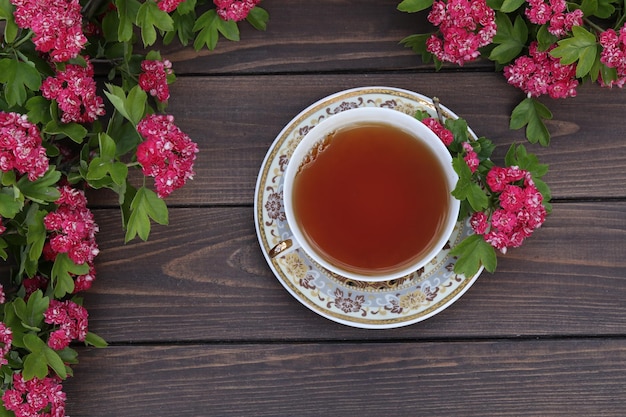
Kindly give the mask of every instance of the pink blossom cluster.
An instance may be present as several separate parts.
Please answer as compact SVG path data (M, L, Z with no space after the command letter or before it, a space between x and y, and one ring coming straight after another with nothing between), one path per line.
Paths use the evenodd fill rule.
M262 0L213 0L213 1L217 8L217 15L224 20L240 21L245 19L253 8Z
M444 145L448 146L454 141L454 137L452 132L443 126L437 119L429 117L420 121L424 124L440 138Z
M61 122L66 123L74 122L81 123L86 123L94 121L105 113L103 99L96 94L97 87L93 77L94 75L93 67L88 58L86 57L86 66L71 64L66 65L64 70L56 70L56 76L52 76L43 81L41 88L42 95L48 99L57 101L59 107L62 111Z
M583 12L580 8L570 12L566 12L567 6L565 0L549 0L547 3L543 0L526 0L529 5L526 9L525 13L531 23L542 25L549 22L548 31L555 36L562 37L572 30L572 26L578 26L582 25Z
M4 172L10 171L14 169L19 173L28 175L29 180L33 181L45 174L49 167L49 161L47 157L45 148L42 145L42 140L40 132L36 125L28 121L26 115L22 115L14 112L4 112L0 111L0 170Z
M487 242L504 254L509 247L519 247L527 237L531 236L534 230L538 228L543 224L547 213L542 203L543 197L535 185L529 172L514 166L505 168L494 166L488 173L486 179L487 187L498 196L498 207L489 215L485 212L475 212L470 219L470 224L475 233L482 235Z
M478 156L473 147L469 142L464 142L462 145L465 153L464 160L470 169L473 174L477 169L480 163Z
M44 315L44 320L46 323L59 326L59 328L51 333L48 340L48 346L55 350L61 350L68 346L73 340L84 341L88 332L88 311L83 307L70 300L62 301L52 299L50 304Z
M158 8L163 11L167 13L173 12L184 0L159 0L157 4Z
M448 0L447 2L441 1L435 1L428 16L428 20L434 25L439 27L441 37L433 35L426 41L427 50L440 60L455 63L461 66L465 63L475 59L480 55L479 48L489 45L496 33L495 12L487 4L486 0Z
M6 225L5 227L2 221L2 219L0 216L0 235L6 231Z
M62 390L62 386L57 378L53 378L47 377L43 379L35 378L26 381L21 373L13 373L12 388L6 390L2 396L2 401L6 409L12 411L16 417L61 417L65 416L65 407L66 395Z
M81 6L78 0L63 0L51 1L29 0L10 0L16 8L14 14L15 22L19 27L32 29L34 35L32 40L37 51L49 53L51 60L55 62L64 62L77 57L87 40L82 31L82 21Z
M611 85L616 85L621 88L626 84L626 26L623 26L618 33L614 29L609 29L601 33L599 40L602 50L600 59L603 64L610 68L616 68L618 79L608 84Z
M172 63L168 60L144 60L141 64L142 72L139 77L139 85L142 89L158 99L159 101L164 102L168 100L170 96L167 80L167 76L172 73Z
M565 65L561 64L559 59L552 57L549 52L557 45L554 45L546 51L540 51L536 41L529 44L529 55L517 58L514 63L505 67L503 72L509 84L519 88L530 96L537 97L541 95L547 94L552 98L564 98L576 96L576 88L579 83L576 77L576 64Z
M137 161L141 164L144 175L154 177L157 193L160 198L165 198L175 190L183 186L187 179L192 179L194 174L193 165L198 149L197 145L175 125L173 115L148 115L138 124L137 130L145 140L137 146Z
M66 253L73 262L80 265L86 263L91 264L99 251L94 235L100 230L94 220L93 215L87 207L87 201L83 192L68 186L61 186L60 191L60 198L55 202L57 209L47 214L44 219L44 224L47 230L51 231L49 243L49 249L54 256L59 253Z
M11 328L4 323L5 322L0 322L0 365L4 365L8 364L8 359L7 361L6 356L11 349L13 337Z

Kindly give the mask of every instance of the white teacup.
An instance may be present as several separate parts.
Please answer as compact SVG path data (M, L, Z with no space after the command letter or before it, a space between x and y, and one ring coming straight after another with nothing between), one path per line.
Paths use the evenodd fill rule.
M283 191L285 214L293 236L281 242L269 253L273 257L291 249L301 247L311 259L330 271L347 278L363 281L376 282L392 280L411 274L425 265L440 252L448 240L457 221L460 203L449 193L455 188L458 178L452 166L452 157L444 144L429 128L415 118L396 110L376 107L366 107L343 111L326 119L310 130L297 146L290 159L284 175ZM301 203L294 203L294 184L301 169L308 169L309 164L316 164L316 159L327 151L329 145L339 137L337 133L363 126L376 126L399 130L424 145L441 173L440 177L445 189L445 194L438 193L438 200L445 199L445 203L441 209L433 209L441 211L431 236L424 236L425 239L430 239L428 244L402 261L388 267L372 267L351 264L332 257L318 242L314 241L309 231L304 230L294 206ZM355 210L366 217L363 227L366 235L370 228L384 231L387 223L399 216L391 209L383 215L369 215L363 208L370 203L380 203L385 186L380 186L371 189L371 197L366 197L365 203L359 205ZM401 249L393 249L396 242L371 240L366 236L348 246L358 246L362 243L372 250L363 249L363 261L376 257L380 251L388 251L393 255ZM338 244L347 236L333 236ZM412 214L406 214L408 224L412 224ZM424 163L420 160L414 160L416 168ZM359 184L355 189L364 185L368 191L369 184ZM334 205L336 201L326 201L325 204ZM419 236L408 232L408 238ZM429 195L424 195L424 202L428 201ZM415 193L424 192L416 188ZM330 219L331 213L324 219ZM415 211L415 216L421 215Z

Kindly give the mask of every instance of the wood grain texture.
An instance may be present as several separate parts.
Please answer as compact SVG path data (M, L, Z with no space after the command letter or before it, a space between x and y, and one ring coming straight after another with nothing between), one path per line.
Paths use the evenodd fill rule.
M255 234L252 209L245 207L172 209L170 226L155 228L149 242L123 245L123 232L116 233L119 213L108 210L96 210L96 218L103 232L99 238L101 253L98 258L98 278L92 290L85 295L85 302L89 309L91 329L112 342L239 341L263 340L366 339L505 337L548 335L553 336L623 336L626 325L626 258L626 203L557 203L546 224L521 248L512 250L502 257L496 274L483 274L465 296L441 314L415 325L391 331L372 331L356 329L333 323L308 310L288 294L273 275L262 254Z
M68 408L68 414L74 417L125 416L181 417L342 416L506 416L623 416L623 405L626 400L626 341L589 339L574 341L527 340L515 341L473 341L414 343L325 343L232 345L134 346L112 347L105 350L80 350L82 361L76 369L76 376L65 384L68 395L73 399Z
M177 124L199 144L200 151L196 165L196 176L187 186L173 194L167 202L171 204L199 205L252 204L257 175L268 148L285 125L302 110L319 99L341 90L362 86L381 85L408 89L430 97L437 96L441 102L467 121L477 134L491 139L498 147L493 158L500 164L511 142L524 143L523 132L509 130L509 116L514 106L522 99L517 90L507 85L500 73L462 73L314 75L273 76L183 77L173 86L169 110L176 118ZM601 89L593 84L580 87L578 98L546 102L555 115L548 124L553 136L552 144L547 149L535 144L528 147L550 166L546 179L552 188L555 198L626 198L626 143L623 139L623 115L626 110L626 91ZM98 205L114 204L117 200L105 193L97 193L89 201Z

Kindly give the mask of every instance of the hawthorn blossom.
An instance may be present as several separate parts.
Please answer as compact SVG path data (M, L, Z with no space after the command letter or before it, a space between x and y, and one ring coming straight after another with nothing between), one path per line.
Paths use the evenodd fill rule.
M0 322L0 365L4 365L8 364L7 355L11 349L13 338L12 332L11 328L4 323L5 322Z
M81 123L87 123L95 121L98 117L105 114L103 99L96 92L97 86L93 77L94 75L93 67L87 56L85 58L86 62L85 66L74 64L67 64L64 70L56 70L56 76L52 76L43 81L41 88L42 95L46 98L57 102L59 107L62 111L61 122L66 123L74 122Z
M173 12L184 0L159 0L157 4L158 8L163 11L167 13Z
M187 179L192 179L194 174L193 165L198 149L196 144L174 124L174 118L170 115L158 115L152 114L147 116L137 125L137 130L145 140L137 146L137 161L141 164L144 175L154 177L157 194L160 198L165 198L175 190L183 186Z
M572 26L578 26L582 25L583 13L581 9L576 9L571 12L566 12L567 6L565 0L551 0L547 3L543 0L526 0L529 6L525 11L525 13L531 23L541 25L549 23L548 32L558 37L562 37L572 30Z
M467 142L463 142L462 146L465 152L464 160L470 169L471 172L474 173L478 167L480 163L478 156L471 144Z
M534 230L540 227L546 219L546 210L542 203L543 197L535 185L529 172L515 166L506 168L494 166L487 175L486 180L488 188L497 195L497 205L492 213L476 212L470 217L470 225L475 233L483 236L484 240L503 253L506 253L509 247L519 247L527 237L531 236Z
M547 94L552 98L564 98L576 96L576 88L579 83L576 77L576 64L563 65L558 58L552 57L549 52L557 45L552 45L552 47L545 51L539 51L537 42L535 41L529 45L529 55L517 58L512 64L505 67L503 72L508 83L522 90L530 97L536 97Z
M168 60L161 61L157 60L144 60L141 64L142 72L139 77L139 85L142 89L158 99L159 101L164 102L168 100L170 95L167 79L167 75L172 74L172 63Z
M51 333L48 342L49 347L55 350L61 350L68 346L73 340L84 341L88 332L88 312L84 307L70 300L62 301L52 299L48 308L44 314L44 321L49 324L60 326Z
M95 237L99 229L94 220L93 215L87 207L87 201L83 192L68 186L62 186L60 190L60 198L55 202L57 209L47 214L44 219L44 225L51 233L48 247L54 256L59 253L66 253L73 262L79 265L92 262L99 252Z
M82 31L82 19L81 6L78 0L39 1L35 0L11 0L12 4L16 7L14 13L15 22L20 28L31 29L34 34L32 40L37 51L49 53L51 60L55 62L64 62L77 57L87 40Z
M4 172L15 170L21 174L26 174L31 182L43 176L49 168L49 161L47 157L45 148L42 145L42 139L39 129L32 123L28 121L26 115L11 112L9 113L0 111L0 170ZM4 228L0 221L0 229Z
M454 63L460 65L475 59L480 55L479 48L489 45L496 33L495 12L487 4L486 0L450 0L446 2L435 0L427 19L434 25L439 27L440 36L432 35L426 42L427 50L440 60Z
M6 390L2 396L2 401L5 408L14 413L16 417L61 417L65 416L65 407L66 395L62 390L62 386L58 378L45 377L43 380L36 377L26 381L21 373L13 373L12 388Z
M600 44L603 48L601 53L600 60L605 65L610 68L615 68L617 73L617 80L604 83L610 86L616 85L621 88L626 82L626 26L624 26L620 29L619 34L614 30L610 29L606 30L600 34L599 39Z
M433 118L426 118L420 121L424 124L438 136L444 144L444 145L448 146L454 141L454 137L453 133L442 125L437 119Z
M255 6L260 3L261 0L212 0L217 9L217 13L220 18L226 21L239 21L244 20Z

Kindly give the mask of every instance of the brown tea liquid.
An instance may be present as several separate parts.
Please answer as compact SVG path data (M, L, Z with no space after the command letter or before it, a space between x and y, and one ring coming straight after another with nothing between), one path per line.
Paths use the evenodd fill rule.
M328 145L316 158L301 169L294 180L293 197L294 210L302 230L312 246L318 250L328 262L344 269L361 274L390 272L404 267L431 248L446 219L449 191L441 165L428 147L404 131L385 124L364 124L335 132Z

